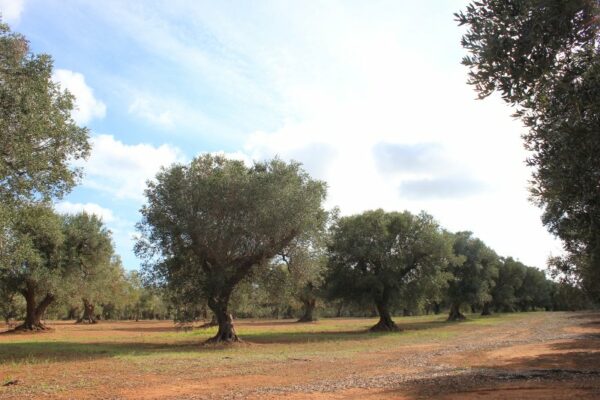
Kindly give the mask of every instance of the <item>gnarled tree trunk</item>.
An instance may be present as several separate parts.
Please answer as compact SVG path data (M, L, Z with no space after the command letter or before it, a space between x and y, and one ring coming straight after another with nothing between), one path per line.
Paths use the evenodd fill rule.
M95 308L94 304L87 300L88 299L83 298L82 300L83 304L83 309L84 311L82 317L80 317L77 321L77 323L88 323L93 324L97 323L94 312Z
M387 304L384 302L377 302L376 305L380 320L377 324L370 328L370 331L387 332L399 331L400 330L391 317Z
M448 320L449 321L461 321L466 319L466 318L460 311L460 304L454 302L451 306L449 315Z
M303 301L303 305L304 311L302 317L296 322L312 322L316 321L316 317L314 316L314 312L316 305L316 301L315 297L310 299L304 299Z
M208 339L206 343L227 343L240 342L241 340L237 335L234 327L232 315L228 313L229 294L228 295L219 299L209 299L208 304L217 319L218 325L218 333L212 338Z
M484 302L481 314L483 316L487 316L492 314L489 302Z
M22 290L21 293L25 298L26 302L26 317L23 323L15 328L15 330L25 330L32 331L45 330L50 329L41 322L41 319L49 305L55 300L54 295L48 292L40 303L36 305L35 298L35 286L31 284L27 284L26 289Z

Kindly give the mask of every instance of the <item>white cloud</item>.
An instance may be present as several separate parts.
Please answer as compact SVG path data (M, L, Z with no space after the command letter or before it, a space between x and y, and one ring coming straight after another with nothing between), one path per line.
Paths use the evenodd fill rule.
M79 124L86 124L95 118L103 118L106 114L106 105L101 101L95 98L93 91L87 84L83 74L63 69L56 69L53 73L53 80L61 84L62 88L66 89L75 96L75 109L72 114L74 120Z
M55 205L56 210L60 213L67 214L74 214L85 211L90 214L93 214L99 217L106 223L110 223L116 221L116 219L111 209L106 208L94 203L74 203L67 201L62 201Z
M2 16L2 20L11 24L15 24L19 22L23 11L24 10L25 0L0 0L0 12Z
M146 181L153 178L161 167L184 160L182 153L178 148L165 144L157 147L147 144L127 145L110 135L100 135L92 138L92 151L90 159L80 165L84 167L85 178L82 185L107 192L116 197L124 199L143 200L143 192L146 185Z
M465 84L467 71L461 66L460 32L451 14L464 6L464 2L403 2L383 0L375 3L337 2L266 2L236 5L234 13L228 5L208 7L196 2L175 2L167 8L142 7L112 0L95 6L138 47L165 63L171 63L190 81L186 91L200 88L198 97L209 101L203 124L235 120L227 104L248 110L265 109L277 119L272 128L252 128L240 142L241 158L262 159L275 156L304 162L308 171L329 183L328 206L339 205L344 215L378 207L390 210L427 210L450 230L471 230L501 254L514 256L527 263L542 266L549 252L558 250L556 244L540 223L540 210L528 202L527 184L531 172L523 165L526 155L521 142L522 125L510 117L511 109L495 96L478 102L472 89ZM176 159L180 157L174 147L141 149L104 138L107 149L89 163L99 169L89 168L89 182L123 197L140 197L144 179L158 168L154 164L146 170L137 164L131 167L135 177L129 178L128 151L143 153L152 152L154 158ZM192 121L198 111L175 100L178 93L168 92L163 97L132 93L129 112L152 123L169 128L183 120ZM432 146L429 152L420 154L379 153L381 143L404 150ZM215 106L212 102L215 93L228 101ZM440 199L439 192L453 194Z
M139 96L133 100L129 107L129 113L133 114L146 120L152 124L159 125L165 128L172 128L175 126L174 121L174 115L173 111L169 109L165 109L163 105L149 99L151 98Z

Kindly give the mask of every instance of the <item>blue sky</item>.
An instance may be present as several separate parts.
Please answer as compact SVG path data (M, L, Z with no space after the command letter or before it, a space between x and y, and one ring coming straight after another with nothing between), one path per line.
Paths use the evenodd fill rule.
M378 207L390 210L426 210L450 230L471 230L502 255L517 257L528 264L543 267L547 256L558 253L560 248L540 224L540 211L528 201L527 183L531 172L525 167L521 124L510 116L512 111L495 96L480 102L466 82L466 69L459 64L464 53L460 45L461 32L451 15L466 5L465 1L156 1L0 0L0 10L6 23L30 39L32 51L50 53L55 61L55 79L77 96L78 109L73 118L91 129L94 150L84 167L86 175L80 186L56 205L59 211L72 212L84 209L100 214L113 232L117 250L130 270L140 265L131 251L146 179L151 179L162 165L186 161L203 152L220 152L249 161L277 156L300 161L312 175L329 182L328 206L339 206L344 215Z

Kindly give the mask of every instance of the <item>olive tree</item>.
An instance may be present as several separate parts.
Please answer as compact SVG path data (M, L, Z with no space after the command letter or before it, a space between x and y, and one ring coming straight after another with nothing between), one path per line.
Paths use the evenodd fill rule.
M590 293L596 300L600 300L600 186L597 179L600 174L600 5L599 0L478 0L468 5L465 10L456 15L458 23L467 28L461 44L469 53L462 61L469 69L469 81L483 98L497 91L507 103L516 109L516 114L528 129L523 138L527 149L531 152L526 162L534 168L531 188L532 198L543 210L542 220L547 229L562 240L566 256L551 259L550 265Z
M64 237L60 218L49 205L41 204L35 205L20 207L16 218L6 225L0 243L0 258L3 262L0 276L3 286L22 295L26 303L26 315L24 323L17 329L30 330L43 330L47 327L41 322L41 318L48 307L57 297L67 272L64 267L61 254Z
M455 263L451 265L452 278L448 281L448 296L451 307L448 320L453 321L466 319L460 310L462 304L481 305L483 309L482 315L489 315L492 298L491 291L498 273L499 259L495 252L484 244L481 240L473 237L471 232L459 232L454 235L453 249L455 254L464 260L460 263Z
M333 225L328 250L328 270L326 278L329 296L356 302L368 301L375 305L380 319L370 330L377 331L392 331L398 329L391 316L391 309L415 281L429 278L445 268L453 259L451 244L431 216L425 213L414 215L409 212L388 212L378 209L357 215L342 217Z
M74 97L66 91L61 90L60 86L51 80L53 64L52 58L46 54L30 54L28 41L21 35L10 31L8 26L0 22L0 200L4 206L19 202L60 197L72 188L81 172L71 161L87 157L90 149L87 129L77 126L71 116L74 105Z
M145 192L147 203L141 208L142 220L138 225L141 236L136 246L136 253L145 259L145 270L157 281L169 287L169 293L197 301L198 306L206 302L216 317L219 325L218 332L211 342L231 342L239 340L228 308L231 296L237 285L257 267L276 256L297 237L325 220L325 213L321 206L326 194L325 183L311 179L298 163L286 163L277 159L248 166L241 161L227 159L222 156L204 155L194 159L189 165L177 164L161 170L154 181L150 181Z
M83 212L77 214L64 216L64 261L71 272L69 278L71 296L78 298L83 304L83 313L78 320L78 322L96 323L95 306L102 302L110 300L111 295L110 286L115 277L112 259L114 255L114 250L110 232L96 215Z

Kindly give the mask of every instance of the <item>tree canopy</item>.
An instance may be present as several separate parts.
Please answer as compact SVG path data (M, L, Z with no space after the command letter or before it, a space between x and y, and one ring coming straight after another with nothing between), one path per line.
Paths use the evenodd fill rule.
M481 240L473 237L471 232L459 232L454 235L453 249L456 255L462 258L462 262L453 263L450 268L453 277L449 280L448 295L451 306L449 320L465 319L460 310L461 305L466 304L483 306L485 314L489 313L489 304L492 300L491 291L498 273L499 259L495 252L484 244Z
M459 24L468 27L461 44L470 52L462 61L469 69L469 80L482 98L498 91L505 101L516 107L516 116L521 118L528 130L524 137L526 148L532 152L527 161L534 169L531 190L533 199L543 210L543 222L548 229L562 240L567 256L552 259L551 264L568 277L575 278L596 300L600 299L600 187L597 182L600 171L600 4L597 0L518 0L514 1L482 0L473 3L456 15Z
M409 212L387 212L380 209L342 218L333 225L328 252L329 257L327 279L328 289L332 298L343 298L353 301L367 301L376 306L380 320L371 330L398 330L391 316L391 308L412 282L429 278L445 268L453 258L451 244L442 233L440 228L430 215L423 213L415 216Z
M76 297L82 302L84 312L80 319L80 322L96 323L94 309L96 304L110 299L111 293L108 289L115 276L114 266L112 262L114 251L110 232L104 225L99 217L84 212L76 214L63 216L63 220L65 241L64 246L64 260L66 267L70 269L70 284L72 285L71 296Z
M87 157L90 147L88 140L88 130L76 125L71 116L74 105L74 97L66 91L61 90L60 86L51 80L53 64L52 58L46 54L30 54L28 41L21 35L11 32L8 26L0 22L0 200L4 206L16 202L60 197L72 188L81 172L72 162Z
M221 156L204 155L195 159L188 165L174 165L161 171L154 181L149 182L146 192L147 203L141 210L143 218L138 227L142 235L136 247L136 253L146 259L145 269L159 282L166 284L174 295L206 302L217 317L219 330L213 341L238 341L228 309L229 302L236 285L259 265L272 259L302 233L325 221L326 215L321 206L326 194L326 184L310 178L297 163L286 163L277 159L248 166L241 161L227 159Z

